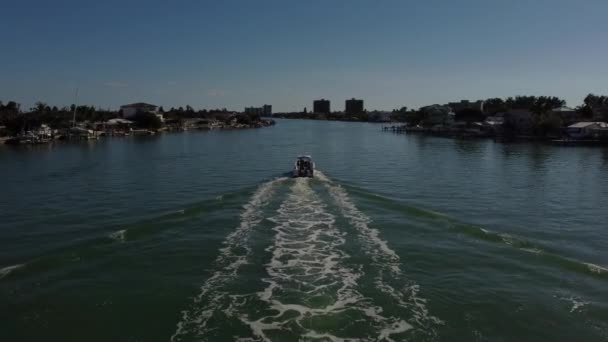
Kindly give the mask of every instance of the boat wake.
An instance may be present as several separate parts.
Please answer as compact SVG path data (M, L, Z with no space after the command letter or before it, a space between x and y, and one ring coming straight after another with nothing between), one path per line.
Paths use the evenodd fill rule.
M402 212L408 216L412 216L432 220L448 227L449 231L459 234L463 234L471 238L511 247L535 256L537 260L542 260L558 267L597 278L604 279L608 279L608 267L568 257L550 249L538 242L530 240L523 236L519 236L493 230L472 224L465 223L458 220L443 213L434 211L427 208L422 208L406 205L395 200L379 194L369 192L363 189L351 185L347 186L341 185L340 186L344 192L348 191L376 202L380 202L383 208L391 209L397 212ZM325 176L324 179L325 183L329 181ZM340 192L339 188L336 192Z
M426 300L418 295L420 286L405 278L401 268L401 262L399 256L389 247L387 242L380 238L378 230L370 227L372 220L357 208L343 187L334 183L319 170L317 176L324 184L344 216L357 231L363 249L372 261L374 276L374 282L379 290L390 297L397 305L411 314L416 326L420 331L433 336L435 332L434 326L444 324L441 320L429 314L426 304Z
M11 274L12 272L17 270L23 267L25 267L25 264L19 264L15 265L9 266L2 268L0 268L0 279L1 279Z
M123 243L126 241L126 229L122 229L108 234L108 237L116 241Z
M207 322L211 319L216 308L221 307L223 302L230 299L228 292L222 290L223 285L236 277L239 268L246 263L251 251L247 243L249 233L263 219L262 210L272 196L277 185L288 178L282 177L260 185L253 195L248 203L244 205L240 224L235 231L228 235L224 242L219 255L215 262L217 270L205 283L200 289L199 295L194 298L194 304L191 309L182 312L182 320L178 323L176 333L171 337L171 341L178 341L185 335L189 335L193 332L201 337L205 332Z
M465 234L473 238L515 248L521 251L534 255L537 260L542 260L558 267L597 278L608 279L608 268L603 266L568 257L551 251L539 244L528 240L522 237L516 236L510 234L497 232L477 226L453 222L450 229L456 232Z
M272 253L272 258L266 269L268 274L263 280L268 286L256 295L264 304L265 309L255 315L249 314L240 316L241 321L250 326L256 338L265 341L287 337L340 341L355 339L364 340L360 331L365 331L367 336L375 336L371 340L383 340L391 341L391 335L401 333L411 329L411 325L399 318L383 315L383 309L370 297L364 296L360 290L359 279L365 275L361 266L349 265L348 260L351 256L343 250L346 233L339 230L335 224L335 217L325 210L326 206L310 187L310 179L296 179L288 197L270 220L276 222L274 244L266 250Z
M274 193L273 189L281 180L262 185L245 207L239 228L228 236L216 262L218 269L203 285L191 308L183 312L172 341L197 339L204 340L271 341L282 340L331 341L394 341L412 338L433 339L436 335L434 325L443 323L429 314L424 300L418 296L419 287L403 277L399 256L380 238L377 230L370 228L371 220L357 209L344 190L319 172L317 177L325 187L319 186L320 193L316 192L319 181L303 177L294 179L286 196L276 211L267 218L273 224L270 244L264 249L252 250L253 242L247 238L264 217L262 210ZM238 275L240 266L265 253L267 262L264 266L265 276L247 279L249 266ZM248 291L238 287L241 278L252 283ZM342 225L338 221L337 213L328 207L337 205Z

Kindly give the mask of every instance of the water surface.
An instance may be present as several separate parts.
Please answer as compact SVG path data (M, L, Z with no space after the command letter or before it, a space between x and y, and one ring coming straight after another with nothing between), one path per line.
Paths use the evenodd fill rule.
M177 341L341 341L346 340L489 341L603 341L608 339L608 201L608 150L600 148L574 148L527 144L500 144L484 140L467 141L383 133L377 124L280 120L275 127L235 131L188 132L151 137L106 139L87 143L13 148L0 145L0 176L3 193L0 208L0 340ZM284 178L299 153L311 153L322 172L313 180Z

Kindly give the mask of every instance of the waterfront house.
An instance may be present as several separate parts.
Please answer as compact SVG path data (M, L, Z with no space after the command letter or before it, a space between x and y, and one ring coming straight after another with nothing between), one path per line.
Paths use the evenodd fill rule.
M139 102L141 103L135 103L121 106L120 108L123 114L123 118L129 118L134 116L138 113L152 113L157 114L157 106L150 104Z
M419 109L423 112L424 117L423 122L425 126L429 127L430 126L441 125L450 126L454 121L455 115L453 111L447 106L435 105L426 106Z
M158 106L150 104L139 102L141 103L135 103L121 106L120 109L122 113L123 118L127 119L132 118L139 113L150 113L154 114L164 123L164 118L162 114L158 112Z
M603 129L608 128L608 124L601 122L578 122L567 127L565 131L567 135L571 138L578 139L588 139L594 137L594 133L603 134Z
M42 139L51 139L53 134L52 130L51 129L48 125L44 124L42 124L35 133L37 135Z

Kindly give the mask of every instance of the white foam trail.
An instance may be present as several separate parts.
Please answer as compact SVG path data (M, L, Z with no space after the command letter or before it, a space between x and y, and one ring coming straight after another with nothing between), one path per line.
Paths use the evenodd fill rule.
M180 341L183 336L193 334L199 336L204 334L207 323L221 302L227 297L227 293L221 291L221 286L236 278L239 268L246 263L252 249L247 244L248 236L252 229L262 221L263 217L261 210L268 202L274 193L276 185L286 180L285 176L260 185L254 193L247 204L243 206L243 211L240 216L240 224L237 229L227 236L215 262L217 269L209 279L201 286L199 295L195 297L192 309L182 311L182 319L177 325L177 329L170 341Z
M121 242L125 242L126 238L126 230L118 230L120 231L116 231L109 234L108 237L114 240Z
M589 302L575 299L576 298L572 298L571 300L573 305L570 311L572 313L576 311L577 311L584 306L589 304Z
M508 234L504 233L502 234L498 234L501 238L503 242L507 245L511 246L514 244L514 240L512 236Z
M315 170L314 175L314 177L324 182L330 182L329 178L323 173L321 171Z
M328 188L331 196L337 204L343 214L361 235L367 243L365 245L367 251L371 256L375 262L382 262L382 264L387 265L391 272L396 273L401 273L400 268L400 257L389 247L387 242L379 237L379 231L369 227L371 219L360 211L350 199L346 191L339 185L334 184L325 176L320 171L316 171L317 178L324 181L324 185Z
M590 304L590 302L584 300L579 297L572 295L568 296L564 296L554 295L554 297L567 302L572 305L570 309L570 313L581 312L583 307Z
M21 268L25 266L25 264L15 264L17 265L8 266L0 269L0 279L2 279L7 276L14 271Z
M591 272L595 273L600 274L608 272L608 268L604 267L591 263L584 263L588 268Z
M381 334L378 338L379 341L385 340L391 342L393 342L396 341L389 337L393 334L402 333L407 331L413 328L412 326L407 323L403 321L399 321L401 322L396 323L390 328L386 328L382 330Z
M166 213L168 215L183 214L181 215L185 214L186 210L184 209L178 209L180 210L170 211Z
M539 255L543 253L544 252L540 249L536 248L520 248L520 250L534 254Z
M418 296L419 286L405 279L402 272L400 259L396 252L389 247L387 242L381 238L378 230L370 227L372 220L358 209L344 189L330 180L320 171L315 171L316 178L321 180L329 191L330 195L338 206L342 214L359 233L358 237L361 241L365 253L370 256L377 271L374 279L378 289L392 298L398 305L411 311L418 328L422 328L434 335L436 333L431 325L444 323L439 319L430 315L426 305L426 300ZM401 290L389 284L389 278L395 284L405 284ZM398 325L394 333L404 328Z
M269 285L257 296L264 302L272 314L253 319L247 315L240 315L241 321L249 325L254 335L262 341L270 341L269 331L288 331L301 339L330 341L383 340L392 341L391 335L405 332L412 327L408 323L397 317L386 317L382 315L382 308L373 304L373 300L364 296L360 293L358 281L364 274L361 267L347 266L346 262L351 256L342 250L345 243L345 234L335 226L335 217L325 210L326 206L310 187L308 179L296 179L290 194L271 220L277 224L273 229L275 233L274 244L266 250L272 253L272 258L266 269L269 276L262 280ZM377 335L365 337L357 334L357 339L350 336L336 336L342 334L348 335L349 326L359 321L358 326L365 325L369 335ZM340 324L329 331L315 331L322 328L311 322L323 322L329 320L337 320Z
M330 334L324 334L312 332L308 332L304 334L301 336L308 339L325 341L329 340L333 342L346 342L355 340L359 340L357 339L349 339L339 338Z

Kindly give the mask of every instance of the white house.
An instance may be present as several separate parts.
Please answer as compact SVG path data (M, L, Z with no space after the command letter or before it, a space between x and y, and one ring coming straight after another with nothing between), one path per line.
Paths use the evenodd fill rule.
M599 130L604 128L608 128L608 124L601 122L578 122L578 123L571 125L566 128L566 133L571 137L577 139L585 138L589 138L593 136L593 133Z
M143 103L134 103L132 104L124 105L120 107L123 114L123 118L127 119L132 117L139 113L150 113L157 114L157 106L151 104Z
M52 135L52 131L48 125L44 124L42 124L38 129L36 133L37 134L40 136L47 138L50 138Z

